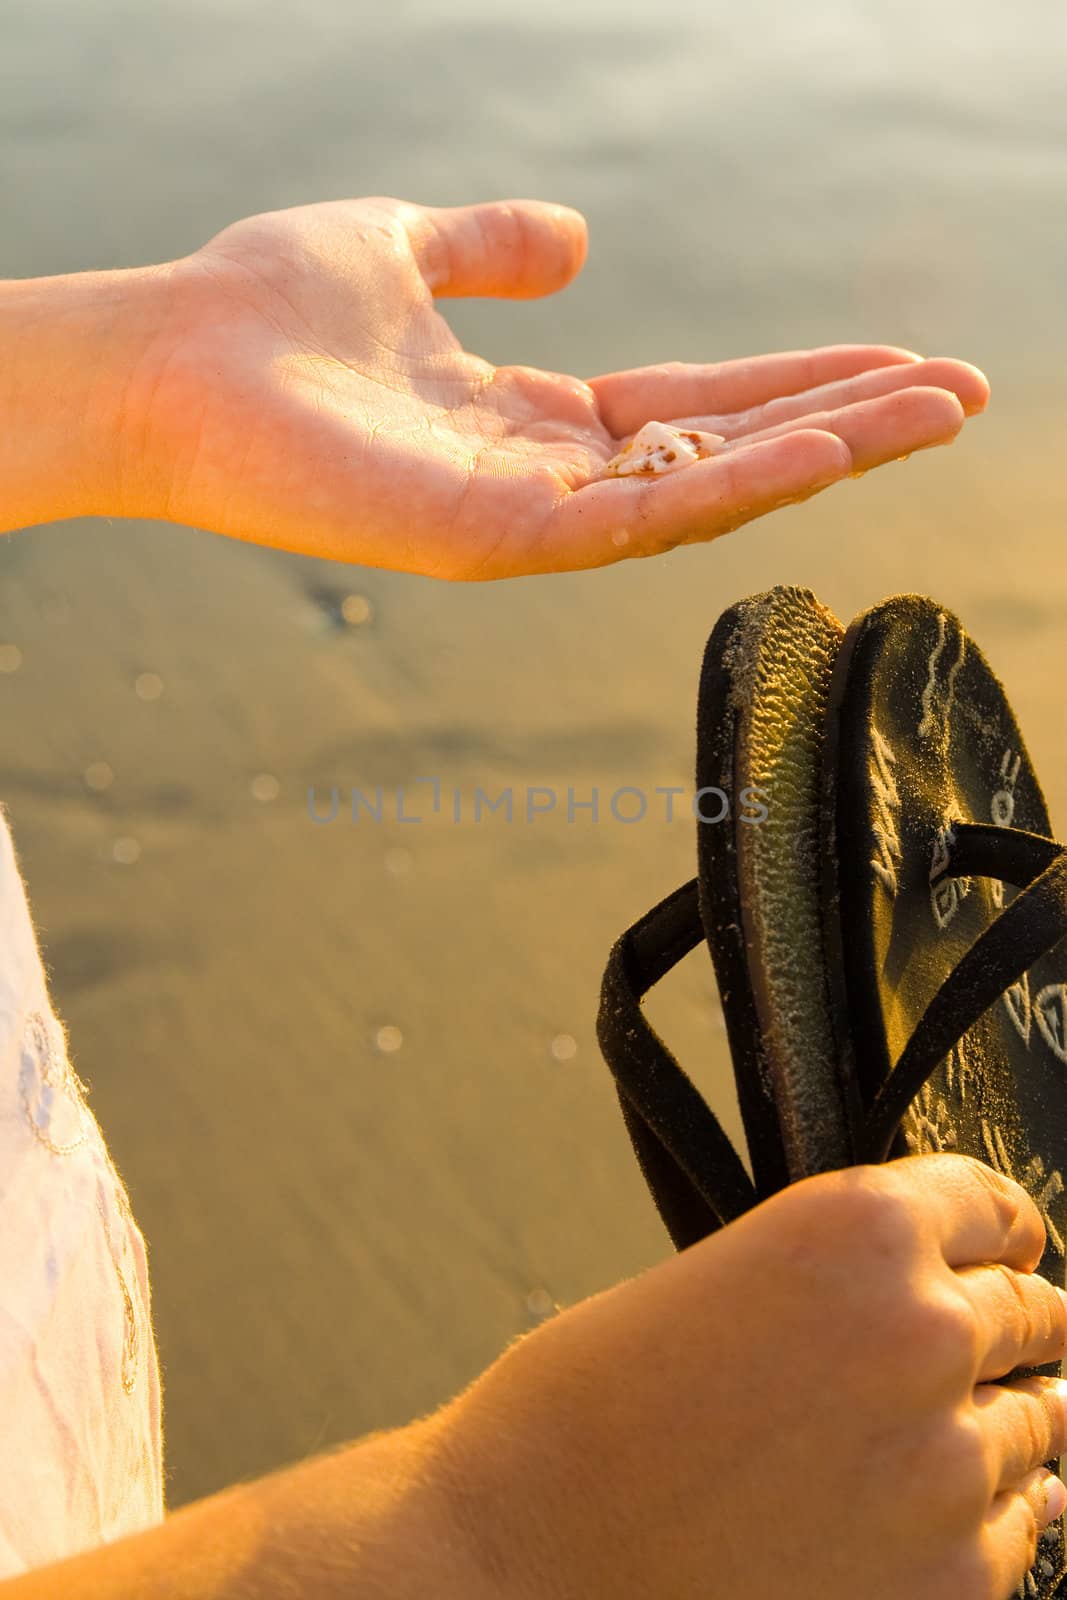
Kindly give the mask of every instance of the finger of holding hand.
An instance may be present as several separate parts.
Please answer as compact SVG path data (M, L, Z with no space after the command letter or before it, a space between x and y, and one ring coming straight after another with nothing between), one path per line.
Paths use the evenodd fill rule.
M1061 1515L1067 1502L1067 1493L1061 1480L1040 1468L1014 1489L1006 1491L996 1497L984 1522L981 1533L983 1565L993 1587L982 1591L1002 1600L1011 1600L1030 1569L1040 1562L1040 1533ZM1040 1576L1053 1576L1051 1571Z
M975 1388L973 1399L974 1413L980 1428L994 1494L1014 1487L1028 1474L1067 1451L1067 1381L1059 1378L1032 1377L1007 1384L983 1384Z
M1018 1271L999 1261L958 1268L955 1277L973 1307L977 1324L979 1367L975 1380L982 1383L1005 1375L1019 1366L1037 1366L1061 1359L1067 1352L1067 1294L1038 1274Z
M907 1199L918 1202L917 1215L949 1266L958 1268L997 1260L1026 1274L1035 1271L1046 1245L1046 1227L1034 1199L1017 1183L973 1157L948 1152L903 1157L878 1168L882 1181L899 1186Z

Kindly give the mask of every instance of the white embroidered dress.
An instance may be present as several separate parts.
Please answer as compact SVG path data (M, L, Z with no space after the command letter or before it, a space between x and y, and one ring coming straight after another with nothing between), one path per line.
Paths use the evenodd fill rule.
M153 1330L145 1243L80 1082L69 1062L64 1028L50 1006L46 978L6 818L0 804L0 1579L47 1564L162 1521L163 1499L160 1378Z

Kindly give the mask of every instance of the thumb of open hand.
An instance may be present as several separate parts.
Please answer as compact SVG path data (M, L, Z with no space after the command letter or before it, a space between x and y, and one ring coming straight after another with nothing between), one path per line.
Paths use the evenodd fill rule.
M560 290L575 277L586 260L587 227L583 214L569 207L539 200L517 199L446 208L418 206L406 226L421 273L436 298L480 296L518 299L535 298Z

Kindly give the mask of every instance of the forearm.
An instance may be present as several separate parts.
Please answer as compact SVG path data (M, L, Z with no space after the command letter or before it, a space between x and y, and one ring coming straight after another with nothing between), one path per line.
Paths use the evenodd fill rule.
M166 314L169 266L150 267L0 281L0 532L73 517L125 513L125 477L138 440L136 420L146 368L145 356Z
M440 1460L440 1414L402 1429L376 1435L253 1482L241 1484L179 1510L155 1528L0 1584L0 1600L54 1600L57 1595L76 1595L81 1600L293 1600L454 1600L489 1600L452 1513Z

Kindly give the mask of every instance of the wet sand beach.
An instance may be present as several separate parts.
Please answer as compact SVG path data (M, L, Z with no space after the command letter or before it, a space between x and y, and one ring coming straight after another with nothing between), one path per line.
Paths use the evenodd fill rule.
M189 250L238 215L345 194L395 194L437 205L526 193L579 206L590 220L590 259L576 286L544 303L443 302L450 325L479 355L587 375L661 359L709 360L778 348L877 339L975 361L991 378L993 403L952 448L919 454L702 548L589 574L463 588L281 554L177 526L96 520L23 531L0 540L0 785L72 1052L148 1240L165 1395L168 1501L174 1506L372 1428L403 1422L453 1394L536 1318L652 1264L671 1248L639 1174L593 1034L600 970L617 933L692 872L692 819L615 821L606 802L618 788L691 787L696 682L705 636L726 604L778 582L806 584L844 620L890 593L918 589L956 611L1007 686L1061 833L1067 826L1064 729L1067 332L1058 294L1064 253L1054 25L1035 2L1010 37L993 3L957 9L967 36L906 7L895 30L870 6L825 5L824 50L712 5L689 43L604 37L605 7L590 0L520 23L421 2L371 24L324 0L303 12L158 6L151 21L127 5L44 3L1 29L6 216L0 271L10 277L165 259ZM709 967L698 951L652 1000L651 1015L736 1134L727 1055ZM516 812L473 817L474 792L512 788ZM346 799L382 787L383 819L346 820ZM529 789L552 790L556 808L525 821ZM598 789L602 815L565 809ZM677 176L652 192L668 156Z

